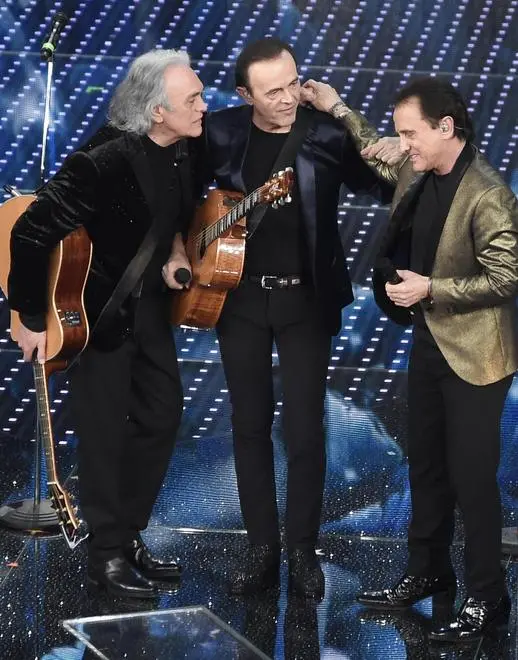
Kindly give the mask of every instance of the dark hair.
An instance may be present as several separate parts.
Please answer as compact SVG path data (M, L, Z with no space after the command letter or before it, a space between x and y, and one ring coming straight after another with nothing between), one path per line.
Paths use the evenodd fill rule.
M295 53L290 45L275 37L268 37L249 43L241 52L237 59L235 69L235 81L236 87L245 87L249 89L248 71L251 65L256 62L274 59L278 57L285 51L289 53L296 62Z
M475 137L474 127L466 106L465 102L457 89L447 82L433 77L426 77L413 80L401 89L396 95L395 106L401 105L414 97L418 99L423 117L433 128L437 128L441 119L446 116L451 116L454 123L454 135L469 142L473 141Z

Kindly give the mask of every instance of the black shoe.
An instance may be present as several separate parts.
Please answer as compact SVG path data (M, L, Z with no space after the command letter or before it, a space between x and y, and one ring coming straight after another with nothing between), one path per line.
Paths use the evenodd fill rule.
M180 577L182 569L179 563L175 561L166 562L153 557L141 537L138 535L122 549L125 557L131 565L137 569L141 574L150 580L160 580L177 579Z
M506 593L499 601L493 602L480 600L470 597L465 600L456 618L446 626L431 631L429 635L430 640L434 642L466 642L477 641L487 634L491 634L501 628L507 627L509 619L511 607L510 597Z
M268 544L264 545L252 545L248 548L243 566L234 572L230 578L230 592L237 595L256 593L267 589L279 585L280 551L280 546L277 544Z
M320 600L324 597L325 587L325 580L324 575L319 563L315 550L311 548L297 548L290 551L288 556L289 568L289 580L288 584L290 592L298 596L305 598L312 598Z
M104 589L112 595L116 596L142 598L153 598L157 596L157 592L152 582L148 580L123 557L116 557L111 559L96 563L89 564L87 574L89 584Z
M446 604L454 602L456 594L456 582L454 576L436 577L427 577L404 575L395 586L384 590L360 593L357 597L357 602L370 607L378 608L401 609L407 608L424 599L433 596Z

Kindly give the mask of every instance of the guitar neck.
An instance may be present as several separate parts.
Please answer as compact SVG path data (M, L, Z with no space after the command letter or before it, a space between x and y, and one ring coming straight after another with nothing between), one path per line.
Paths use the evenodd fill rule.
M33 367L37 407L38 429L44 450L47 472L47 483L57 483L57 472L55 458L48 392L47 379L44 364L34 361L32 362Z
M257 204L261 202L263 195L262 195L264 186L261 186L238 202L227 213L200 232L196 238L197 243L203 251L214 241L230 228L241 218L251 211Z

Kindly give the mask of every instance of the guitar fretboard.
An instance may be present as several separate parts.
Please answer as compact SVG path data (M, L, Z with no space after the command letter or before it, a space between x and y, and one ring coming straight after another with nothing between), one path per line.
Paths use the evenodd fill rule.
M47 380L44 365L34 360L32 364L33 368L36 396L38 423L39 431L45 455L47 471L47 482L56 481L56 471L52 432L50 416L50 409L48 397Z
M227 213L212 224L207 227L197 236L196 241L199 250L203 252L214 241L226 231L241 218L254 208L263 199L263 189L266 186L261 186L240 201Z

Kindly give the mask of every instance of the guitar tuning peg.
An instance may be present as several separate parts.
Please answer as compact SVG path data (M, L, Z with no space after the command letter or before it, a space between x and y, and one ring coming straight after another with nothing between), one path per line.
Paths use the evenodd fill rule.
M284 206L285 201L284 198L281 197L278 201L279 205Z
M292 199L290 194L289 194L285 196L286 203L291 203Z
M278 205L277 201L274 201L272 204L272 208L275 209L277 209Z
M74 506L73 509L74 514L77 516L78 512L78 510L79 510L77 506Z

